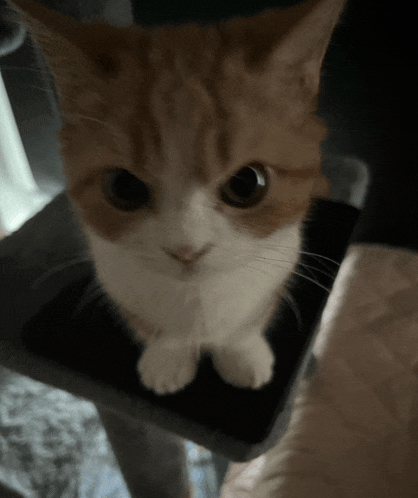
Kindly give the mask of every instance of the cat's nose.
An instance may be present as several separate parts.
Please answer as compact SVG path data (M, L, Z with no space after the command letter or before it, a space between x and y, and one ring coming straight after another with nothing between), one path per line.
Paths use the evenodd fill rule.
M199 258L208 252L211 247L208 245L201 249L196 249L195 247L188 245L180 245L174 248L163 248L163 251L172 258L186 266L189 266L196 262Z

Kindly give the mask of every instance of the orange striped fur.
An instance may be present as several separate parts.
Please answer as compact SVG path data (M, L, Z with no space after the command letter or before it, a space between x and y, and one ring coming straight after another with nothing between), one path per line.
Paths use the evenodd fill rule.
M8 0L19 13L42 50L55 76L64 124L60 136L68 192L86 233L99 280L109 295L119 306L139 341L144 339L148 346L137 367L144 385L160 394L175 392L193 380L201 347L212 349L215 366L227 382L238 386L258 388L271 378L274 360L263 335L270 312L298 261L301 239L300 228L315 194L326 195L326 185L321 174L321 145L327 129L315 114L322 60L335 25L343 7L343 0L312 0L291 9L268 10L250 18L239 17L211 26L192 24L144 29L139 26L113 27L102 21L83 23L46 9L32 0ZM139 208L125 211L109 199L105 189L110 167L125 170L145 184L151 200ZM259 200L247 208L232 203L224 191L231 178L248 164L261 165L265 186Z

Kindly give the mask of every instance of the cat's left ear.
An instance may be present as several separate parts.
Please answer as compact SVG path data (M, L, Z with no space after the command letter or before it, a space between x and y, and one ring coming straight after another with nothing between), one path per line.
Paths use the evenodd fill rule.
M332 35L344 8L347 0L311 0L305 3L290 9L288 13L289 19L289 29L281 38L278 45L274 50L273 57L278 63L289 67L296 66L301 67L314 90L319 89L321 66Z
M266 78L271 77L273 85L277 84L277 75L291 69L295 69L313 93L317 92L319 88L321 66L334 29L342 13L346 0L310 0L293 7L267 10L255 17L226 21L223 30L233 51L244 54L245 65L249 68L259 68Z

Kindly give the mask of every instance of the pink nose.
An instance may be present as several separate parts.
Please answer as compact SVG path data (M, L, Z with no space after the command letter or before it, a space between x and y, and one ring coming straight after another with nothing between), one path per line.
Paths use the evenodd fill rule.
M207 246L200 250L196 250L194 247L187 245L180 245L173 249L163 248L163 251L172 258L186 266L192 265L194 263L209 250L209 247Z

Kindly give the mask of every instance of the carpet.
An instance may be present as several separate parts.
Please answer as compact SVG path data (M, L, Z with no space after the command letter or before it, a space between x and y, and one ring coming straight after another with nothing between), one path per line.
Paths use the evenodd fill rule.
M130 498L129 494L95 407L92 403L76 397L64 391L53 388L1 367L0 375L0 498L11 496L26 498ZM187 468L195 493L195 498L214 498L218 496L220 486L211 452L186 440Z

